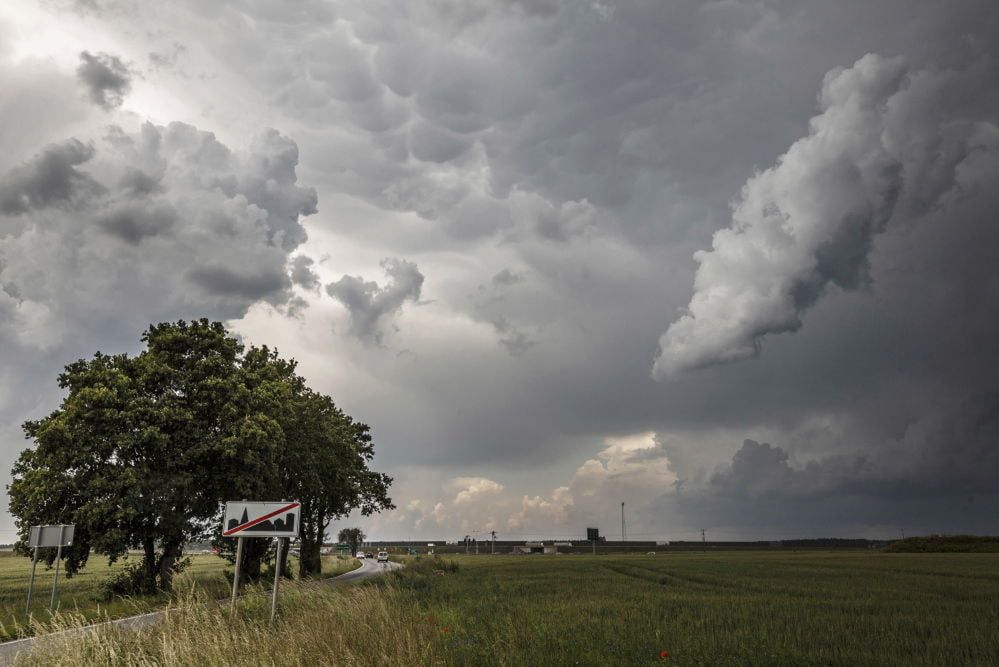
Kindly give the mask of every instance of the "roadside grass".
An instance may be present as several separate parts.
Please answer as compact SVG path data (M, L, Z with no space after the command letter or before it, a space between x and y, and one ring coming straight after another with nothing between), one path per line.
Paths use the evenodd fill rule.
M196 592L178 598L168 609L164 620L140 632L108 625L82 634L51 634L39 637L31 653L17 655L14 665L48 665L68 667L91 665L211 665L221 667L251 665L297 666L312 665L413 665L432 664L432 656L441 649L435 641L435 629L419 622L415 608L399 592L362 586L331 587L314 581L282 585L278 619L273 629L268 625L270 598L266 595L249 595L239 600L237 613L231 616L228 608ZM50 631L71 630L80 623L68 614L46 629Z
M283 586L277 627L267 624L269 599L265 594L242 598L235 619L196 588L173 602L165 621L141 632L106 626L82 636L62 635L40 637L37 649L17 659L24 665L368 665L883 665L944 665L999 664L999 556L992 554L770 553L718 552L709 554L667 554L655 556L469 556L405 559L406 568L356 586L332 587L307 582ZM74 627L73 615L60 615L46 630Z
M100 585L109 575L121 570L125 564L120 561L109 567L105 558L92 554L86 567L71 578L66 578L64 570L60 568L57 596L58 610L84 622L112 619L148 612L165 607L172 600L172 595L164 594L104 599ZM31 567L31 559L4 551L0 556L0 642L36 634L39 622L45 623L52 618L49 607L54 569L47 569L40 564L37 569L30 618L24 613ZM226 579L226 572L231 578L231 564L215 555L192 555L190 566L176 578L176 591L188 591L194 589L212 598L227 597L231 592L231 579ZM323 557L323 577L331 577L354 569L360 565L355 559L339 559L335 556ZM297 572L297 559L290 558L292 572Z

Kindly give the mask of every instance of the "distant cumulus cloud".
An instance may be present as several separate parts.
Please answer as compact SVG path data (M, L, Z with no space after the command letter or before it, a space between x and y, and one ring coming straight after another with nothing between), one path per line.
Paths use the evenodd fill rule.
M106 53L98 53L94 54L84 50L79 56L81 63L77 69L77 75L79 80L84 86L92 102L102 108L109 111L121 106L125 97L131 90L132 73L128 67L119 57Z
M375 281L366 281L358 276L345 276L339 280L326 286L327 293L339 301L347 308L350 318L350 333L363 341L381 345L384 333L381 327L385 320L400 310L406 301L419 302L424 278L415 263L395 258L387 258L380 264L390 280L381 288Z
M482 477L462 477L452 479L452 485L459 489L453 500L453 504L458 505L471 502L480 498L501 493L504 489L503 485L493 480Z

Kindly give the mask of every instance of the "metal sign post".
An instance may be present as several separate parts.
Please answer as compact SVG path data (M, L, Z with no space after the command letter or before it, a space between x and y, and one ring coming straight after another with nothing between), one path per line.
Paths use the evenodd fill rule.
M282 548L284 539L278 536L277 541L275 571L275 577L272 592L272 605L270 619L271 626L274 625L279 586L282 564Z
M36 568L38 557L38 548L36 545L33 550L34 551L33 555L31 575L30 575L28 592L27 596L26 615L29 614L32 596Z
M240 581L242 560L245 537L238 537L234 575L231 600L231 612L234 612L238 589Z
M55 569L50 606L50 611L54 611L56 602L57 588L62 549L63 540L65 533L65 525L60 525L59 545L57 548L57 553L55 565Z

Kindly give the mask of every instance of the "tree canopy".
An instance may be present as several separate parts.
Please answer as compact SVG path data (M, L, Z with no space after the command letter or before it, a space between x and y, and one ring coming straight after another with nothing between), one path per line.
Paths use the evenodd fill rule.
M359 546L362 544L366 537L360 528L353 527L340 530L338 537L338 541L349 545L351 550L352 555L356 556Z
M301 574L317 574L325 524L357 508L366 514L393 506L387 494L392 479L367 467L374 454L369 427L350 418L327 396L312 391L296 372L296 364L266 347L246 348L219 323L204 320L153 325L141 337L147 348L136 356L100 354L67 365L58 382L68 392L59 408L40 420L27 422L23 427L36 446L23 451L13 468L9 505L23 540L31 524L76 523L74 546L64 552L69 575L84 566L91 550L115 561L133 548L143 551L142 566L135 570L136 590L168 589L181 562L184 544L218 535L222 502L235 499L299 499L303 505ZM261 558L260 545L247 556Z

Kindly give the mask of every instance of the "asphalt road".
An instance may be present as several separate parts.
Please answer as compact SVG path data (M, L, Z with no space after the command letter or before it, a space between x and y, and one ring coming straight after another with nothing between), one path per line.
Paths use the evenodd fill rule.
M373 559L360 559L361 567L341 575L323 580L324 583L335 584L356 582L373 576L377 576L403 566L395 562L378 563ZM132 629L137 629L154 624L163 614L162 610L95 624L67 631L67 633L83 633L104 625L112 624ZM0 665L8 665L12 663L18 653L29 650L36 638L31 637L23 639L11 641L0 644Z

